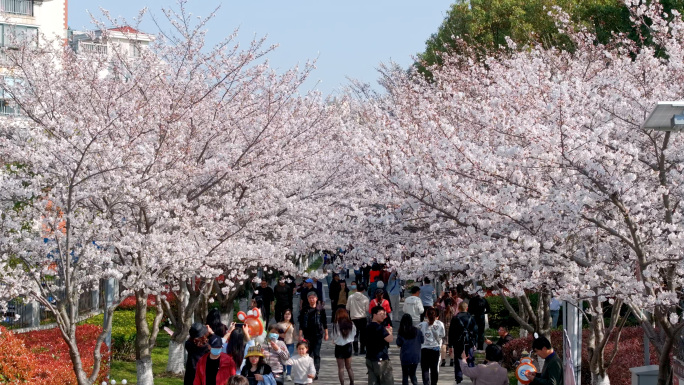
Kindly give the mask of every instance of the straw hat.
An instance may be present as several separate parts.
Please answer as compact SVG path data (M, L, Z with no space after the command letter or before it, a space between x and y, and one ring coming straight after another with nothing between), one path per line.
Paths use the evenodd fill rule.
M257 344L248 348L248 351L244 358L252 357L253 356L264 357L261 346Z

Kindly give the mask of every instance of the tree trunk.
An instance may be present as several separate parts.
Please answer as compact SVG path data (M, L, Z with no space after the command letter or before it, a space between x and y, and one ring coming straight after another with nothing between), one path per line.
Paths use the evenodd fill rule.
M610 385L610 381L608 375L602 376L599 374L592 372L591 377L592 381L591 384L594 385Z
M168 356L168 360L166 368L166 371L176 374L183 374L185 370L186 354L184 347L184 343L180 343L173 340L169 341Z
M151 347L149 343L150 333L149 326L147 322L147 294L142 290L135 291L136 303L135 321L136 327L136 361L137 383L140 385L153 385L153 375L151 361Z
M151 355L142 359L136 359L136 365L137 385L153 385L154 383L152 362Z
M155 345L160 323L163 315L161 304L161 300L158 295L156 302L157 304L157 311L151 331L147 322L147 293L143 290L135 290L136 304L135 322L136 324L136 361L137 385L153 385L153 377L151 352Z

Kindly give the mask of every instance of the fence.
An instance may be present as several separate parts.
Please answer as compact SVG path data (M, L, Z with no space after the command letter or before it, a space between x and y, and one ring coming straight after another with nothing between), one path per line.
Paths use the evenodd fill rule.
M4 326L11 329L34 328L47 323L55 322L55 316L43 305L33 301L29 301L24 297L20 297L9 301L7 311L1 314L0 325ZM81 315L89 314L103 309L105 303L104 292L105 280L100 280L98 288L92 289L84 292L80 294L78 304L78 314ZM62 298L65 292L61 291L54 294ZM52 304L57 300L51 299Z

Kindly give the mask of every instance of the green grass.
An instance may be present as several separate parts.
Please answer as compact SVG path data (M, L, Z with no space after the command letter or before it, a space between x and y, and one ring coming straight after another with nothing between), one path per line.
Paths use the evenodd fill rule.
M156 347L153 349L152 354L154 381L155 385L183 385L183 377L171 377L171 375L165 372L168 356L168 348L170 337L168 334L162 331L158 336ZM136 384L136 366L135 362L114 361L111 365L110 378L116 380L119 384L121 379L126 379L129 384Z
M311 272L319 269L323 262L323 259L320 257L310 264L306 271L309 272Z

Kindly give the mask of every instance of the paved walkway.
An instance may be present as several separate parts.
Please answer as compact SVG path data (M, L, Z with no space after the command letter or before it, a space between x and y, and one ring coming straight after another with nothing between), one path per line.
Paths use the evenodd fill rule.
M323 342L321 353L321 366L319 374L319 380L314 382L315 385L335 385L340 383L339 381L336 360L334 356L334 343L330 340ZM368 385L367 371L365 363L365 357L360 355L352 357L352 366L354 374L354 385ZM399 349L394 342L390 345L389 354L393 369L393 373L395 384L400 385L402 380L401 371L401 367L399 359ZM446 367L440 367L439 384L455 384L454 377L454 368L449 366L448 360ZM326 298L326 313L328 316L328 322L330 326L330 302L327 297L328 291L327 281L323 280L324 290L324 295ZM418 384L422 384L421 373L419 364L417 372ZM393 327L395 338L399 325L399 321L393 323ZM466 385L472 384L467 376L461 384ZM345 369L345 385L349 385L349 380ZM298 306L299 300L296 296L294 301ZM401 315L402 302L399 310ZM286 382L286 384L294 384L291 382Z

